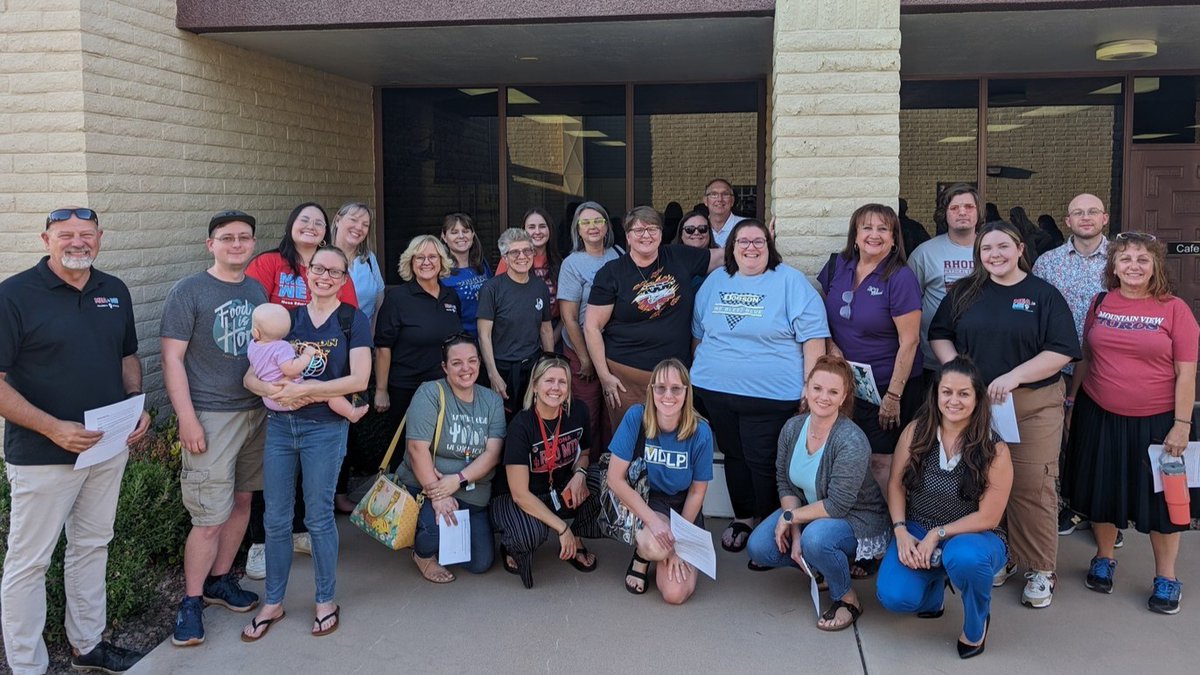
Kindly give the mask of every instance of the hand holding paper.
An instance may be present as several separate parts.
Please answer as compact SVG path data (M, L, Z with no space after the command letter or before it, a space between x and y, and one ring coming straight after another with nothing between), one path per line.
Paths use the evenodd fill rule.
M672 509L670 515L671 532L674 536L674 545L675 551L679 558L692 565L711 578L716 580L716 557L711 534L707 531L689 522Z
M99 431L105 434L93 446L79 455L73 468L77 470L89 467L111 459L126 450L128 439L137 427L143 416L145 394L140 395L103 407L84 412L84 427L89 430Z

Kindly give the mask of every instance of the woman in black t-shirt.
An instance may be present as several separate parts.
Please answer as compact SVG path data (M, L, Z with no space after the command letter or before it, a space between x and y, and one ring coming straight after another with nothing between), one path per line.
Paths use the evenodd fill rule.
M570 369L565 357L548 352L534 365L524 400L524 408L515 415L508 428L503 459L507 484L498 482L495 487L497 494L490 506L493 528L500 533L500 550L505 570L520 576L525 588L532 588L532 554L555 531L560 546L559 557L580 571L591 572L596 568L596 559L581 542L580 536L596 537L595 524L598 513L596 496L589 492L585 482L590 441L587 406L570 398Z
M930 346L943 364L964 353L972 358L982 374L992 404L1004 404L1011 393L1021 443L1011 443L1014 471L1012 498L1006 511L1011 530L1011 559L1014 565L998 571L995 581L999 586L1021 565L1029 569L1021 602L1035 608L1048 607L1053 597L1058 537L1056 480L1063 427L1064 385L1059 371L1081 353L1071 311L1061 293L1051 285L1031 274L1020 232L1008 222L998 221L981 226L974 247L974 272L954 285L934 316L928 332Z
M630 406L639 402L650 381L651 370L662 360L676 358L687 364L691 361L691 320L695 291L691 281L694 276L703 276L723 263L724 249L702 249L679 245L661 246L663 222L659 213L649 206L639 206L630 211L623 224L629 241L629 253L608 263L597 272L589 299L584 328L585 341L613 421L622 419Z

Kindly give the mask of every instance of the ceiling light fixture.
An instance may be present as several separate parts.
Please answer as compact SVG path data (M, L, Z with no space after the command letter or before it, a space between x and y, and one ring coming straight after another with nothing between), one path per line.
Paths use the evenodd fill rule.
M1100 61L1122 61L1142 59L1155 56L1158 50L1156 42L1152 39L1126 39L1102 43L1096 47L1095 58Z

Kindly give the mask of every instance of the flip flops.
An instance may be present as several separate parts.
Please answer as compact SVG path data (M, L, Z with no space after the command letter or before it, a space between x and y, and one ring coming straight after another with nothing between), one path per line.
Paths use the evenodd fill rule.
M732 521L725 531L732 531L730 538L731 543L726 546L724 534L722 536L721 544L723 549L729 552L736 553L743 551L746 547L749 537L753 529L744 523L736 521Z
M586 547L579 546L575 556L566 561L577 570L581 572L588 573L593 571L597 568L598 560L593 554L591 565L588 565L579 559L581 556L586 559L590 553Z
M310 634L315 637L325 636L337 631L340 625L340 605L335 607L334 611L323 617L314 616L314 623L318 626L324 625L328 620L333 619L333 623L330 627L314 631Z
M256 618L252 620L248 627L255 632L260 631L257 636L248 635L244 629L241 635L241 640L248 643L255 642L265 637L273 625L281 620L286 616L286 612L282 612L279 616L271 618L259 620Z
M828 632L834 632L843 630L855 624L862 613L862 609L841 600L836 600L831 605L821 616L821 620L828 622L837 620L837 609L846 609L851 616L850 620L844 623L824 626L819 623L817 625L818 629Z

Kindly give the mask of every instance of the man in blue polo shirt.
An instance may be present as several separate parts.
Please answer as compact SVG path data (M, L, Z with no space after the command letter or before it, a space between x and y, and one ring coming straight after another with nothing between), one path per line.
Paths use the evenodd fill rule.
M74 652L71 662L74 669L124 673L142 656L101 640L106 623L106 565L121 482L128 452L79 471L72 468L78 454L97 444L103 433L83 428L84 411L111 404L141 393L142 375L130 295L123 281L92 268L102 237L96 212L85 208L64 208L49 213L42 239L49 254L35 266L0 283L0 415L5 419L4 450L11 495L10 531L0 593L4 642L8 664L15 674L46 673L49 658L42 636L46 615L45 570L65 524L67 536L64 576L67 607L65 629ZM150 422L145 411L127 442L142 438Z

